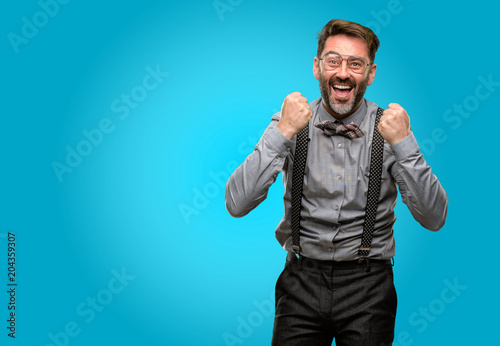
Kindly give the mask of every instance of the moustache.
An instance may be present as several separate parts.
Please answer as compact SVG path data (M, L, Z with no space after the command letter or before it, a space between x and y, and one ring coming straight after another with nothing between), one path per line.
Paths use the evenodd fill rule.
M354 88L358 85L357 84L355 81L348 78L349 79L341 79L337 77L332 77L329 81L329 85L332 86L335 84L339 84L346 85L350 86Z

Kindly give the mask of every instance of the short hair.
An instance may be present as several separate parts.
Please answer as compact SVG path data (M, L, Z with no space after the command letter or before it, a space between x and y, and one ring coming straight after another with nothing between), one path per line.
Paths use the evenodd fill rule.
M375 54L379 47L380 43L378 38L374 32L369 28L354 22L338 19L333 19L324 26L321 32L318 33L318 48L317 55L319 59L324 48L326 40L331 36L340 35L342 34L348 36L359 38L365 41L368 48L369 56L372 64L375 59Z

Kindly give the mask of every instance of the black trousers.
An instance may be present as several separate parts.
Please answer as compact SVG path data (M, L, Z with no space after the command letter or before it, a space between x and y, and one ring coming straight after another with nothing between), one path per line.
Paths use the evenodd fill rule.
M342 262L312 260L304 257L299 260L294 254L289 254L284 270L277 280L275 298L276 307L272 344L274 346L292 346L299 345L316 346L331 345L334 338L337 346L389 346L393 343L397 300L393 279L393 273L390 261L370 261L360 264L356 261Z

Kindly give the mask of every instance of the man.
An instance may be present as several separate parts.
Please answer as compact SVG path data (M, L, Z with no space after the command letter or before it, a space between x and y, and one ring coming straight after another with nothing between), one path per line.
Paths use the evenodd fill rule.
M299 92L293 92L285 98L280 112L272 117L271 122L254 150L229 178L226 187L226 208L232 216L239 217L246 215L266 198L268 189L279 173L283 172L285 214L276 230L276 238L288 253L286 265L276 284L276 310L272 345L330 345L335 337L336 345L391 345L393 340L397 300L394 287L391 260L395 253L393 230L395 219L394 210L398 188L405 203L416 220L425 228L436 232L443 226L446 218L448 201L447 195L423 157L410 127L410 120L404 108L395 102L384 110L364 98L365 88L373 82L377 67L374 60L380 41L370 29L356 23L335 19L326 24L319 36L317 54L313 63L314 76L319 82L321 97L310 104Z

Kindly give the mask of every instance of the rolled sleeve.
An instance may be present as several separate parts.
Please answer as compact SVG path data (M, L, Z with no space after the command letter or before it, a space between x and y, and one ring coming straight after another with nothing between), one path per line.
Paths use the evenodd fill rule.
M275 127L270 130L267 135L264 139L273 150L278 154L285 156L289 153L293 145L293 141L290 140L283 135L276 125Z
M406 159L413 154L421 150L412 131L408 136L399 142L390 146L393 152L397 161L402 161Z
M424 158L422 154L413 133L411 133L404 139L390 147L393 152L397 163L393 167L393 175L397 181L403 202L407 205L414 218L424 227L430 230L435 231L439 230L445 223L447 213L448 199L446 193Z
M264 200L267 196L269 187L275 182L278 175L282 169L291 150L293 142L284 136L277 127L277 121L273 116L273 120L255 147L254 150L245 160L233 173L226 184L225 197L227 211L233 216L238 217L246 215Z

